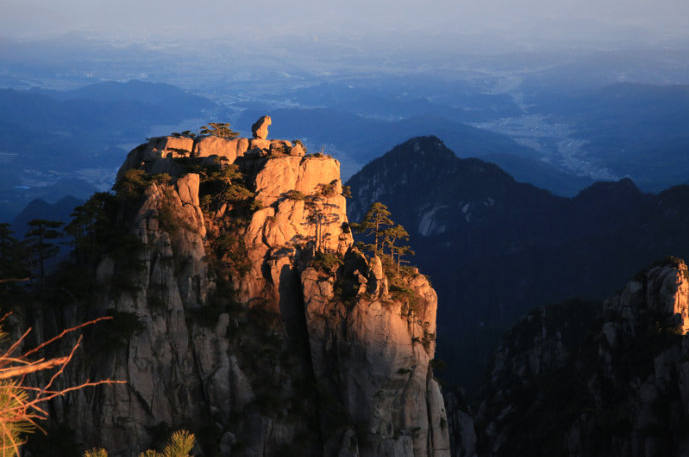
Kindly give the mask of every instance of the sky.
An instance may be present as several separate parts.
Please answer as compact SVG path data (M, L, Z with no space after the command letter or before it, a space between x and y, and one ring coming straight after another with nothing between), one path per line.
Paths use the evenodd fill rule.
M72 32L86 33L102 38L133 42L150 41L166 42L240 38L243 42L270 45L272 39L285 35L306 37L311 40L369 40L373 43L431 40L435 46L451 46L464 37L479 37L483 40L498 43L527 43L535 46L556 43L608 43L629 40L660 42L689 38L689 0L346 0L254 0L250 1L186 0L1 0L0 34L10 38L31 39L46 38Z

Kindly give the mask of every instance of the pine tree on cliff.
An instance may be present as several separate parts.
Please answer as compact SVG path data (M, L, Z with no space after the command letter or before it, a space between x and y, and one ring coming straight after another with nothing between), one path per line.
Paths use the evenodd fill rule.
M202 126L200 132L203 135L213 135L221 138L232 139L237 137L239 133L230 129L230 123L217 123L213 122L206 125Z
M72 219L63 230L72 237L73 256L78 263L89 264L97 261L99 252L108 241L112 241L113 226L111 228L109 214L113 213L116 197L108 193L95 193L88 201L74 209L71 215Z
M352 224L352 228L357 232L365 235L373 237L374 243L364 243L364 247L377 255L380 253L380 249L382 249L383 233L385 229L394 226L394 222L390 218L391 214L387 206L380 202L374 202L369 208L361 222Z
M25 259L25 251L22 245L14 236L9 223L0 223L0 283L16 282L29 275Z
M327 185L319 184L315 192L308 196L304 197L304 204L307 212L306 221L306 225L313 225L315 230L314 243L314 248L316 252L325 252L325 243L330 239L330 234L324 231L326 227L339 221L339 216L337 212L338 206L328 201L328 198L335 195L336 181Z
M63 222L40 219L34 219L27 224L32 228L26 235L26 239L39 269L39 276L42 282L45 277L45 263L48 259L57 255L59 251L59 247L50 241L58 238L62 235L57 229L62 226Z
M383 262L391 266L395 265L398 273L403 262L403 257L407 255L414 255L414 253L409 245L397 245L400 242L409 240L409 234L403 226L394 222L391 218L391 214L387 206L380 202L374 202L369 208L362 222L351 225L355 232L361 233L365 236L373 239L373 243L359 243L362 247L380 257Z
M409 234L402 225L397 224L397 225L384 229L382 233L383 245L388 247L393 263L395 263L397 267L397 271L399 272L403 257L406 255L414 255L414 252L409 245L397 245L398 242L409 240Z

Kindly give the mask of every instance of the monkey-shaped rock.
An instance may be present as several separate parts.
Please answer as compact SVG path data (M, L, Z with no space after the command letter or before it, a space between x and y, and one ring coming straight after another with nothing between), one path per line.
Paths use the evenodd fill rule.
M270 116L266 115L258 119L252 126L252 130L253 138L266 139L268 135L268 128L272 122Z

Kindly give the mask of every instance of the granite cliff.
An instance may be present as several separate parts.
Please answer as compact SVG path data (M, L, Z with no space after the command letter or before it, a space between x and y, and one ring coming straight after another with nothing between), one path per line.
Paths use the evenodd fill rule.
M89 246L91 268L82 280L91 284L92 295L35 313L42 334L50 334L54 327L90 316L112 314L115 321L86 335L87 355L73 362L65 382L84 376L127 380L127 385L76 394L53 404L52 419L69 425L82 448L99 444L115 456L133 456L176 427L186 426L199 436L198 455L267 456L449 456L448 427L443 398L430 366L435 350L437 296L426 277L411 267L400 273L384 268L382 260L356 250L348 223L338 160L323 154L306 154L300 142L266 139L270 117L254 126L255 138L195 137L180 135L152 139L131 151L118 173L115 195L98 195L84 206L96 208L97 217L87 218L76 246Z
M576 301L535 309L507 335L495 356L476 416L479 456L632 456L647 457L689 454L689 437L686 426L689 415L689 347L686 336L688 328L689 274L685 262L676 258L669 258L647 268L626 285L623 290L603 303Z

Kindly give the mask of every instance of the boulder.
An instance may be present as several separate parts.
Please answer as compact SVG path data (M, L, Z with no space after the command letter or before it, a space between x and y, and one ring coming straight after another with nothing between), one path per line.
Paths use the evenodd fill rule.
M233 163L237 157L244 154L248 145L248 140L243 138L227 139L211 135L202 138L195 144L193 155L196 157L208 157L213 156L224 157L228 159L229 163Z
M172 157L185 156L190 154L193 148L194 142L193 138L186 137L167 136L159 138L158 147L161 151L161 155L166 158L168 154L172 154Z
M290 150L290 155L302 157L301 156L305 156L306 152L304 148L301 143L302 142L297 142Z
M266 139L254 138L250 140L249 145L249 150L255 149L270 150L271 145L271 141Z
M262 139L267 139L268 133L268 127L272 124L271 117L266 115L258 119L252 126L252 132L253 138Z
M121 178L126 171L133 168L143 168L148 164L156 164L156 170L152 173L167 173L174 177L176 168L171 163L165 163L165 159L170 159L178 157L184 157L190 155L193 149L194 143L193 138L185 137L165 136L152 138L146 143L140 145L134 149L128 154L127 158L119 170L117 175L117 179Z

